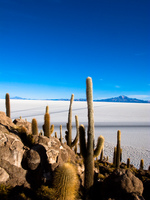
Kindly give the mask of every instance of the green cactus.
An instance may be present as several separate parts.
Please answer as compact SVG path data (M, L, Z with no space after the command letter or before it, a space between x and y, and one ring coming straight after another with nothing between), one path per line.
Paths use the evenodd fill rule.
M144 168L144 161L145 160L141 159L140 164L140 169L143 170Z
M67 145L71 148L75 146L77 144L79 136L79 127L78 116L75 116L76 126L77 127L78 125L77 132L76 136L73 142L72 141L72 105L74 98L74 94L71 95L69 110L68 117L68 122L66 127L67 127L66 135L65 137L67 141Z
M130 158L128 158L127 161L127 168L130 168Z
M43 130L44 132L44 136L49 137L50 135L50 117L49 113L45 113L44 120Z
M6 116L11 117L10 110L10 98L9 93L6 93L5 100L6 112Z
M60 139L59 139L62 145L63 142L62 133L62 125L60 125Z
M84 125L80 125L79 129L80 135L80 147L81 155L83 156L84 160L85 170L85 174L84 179L85 177L84 184L85 188L88 190L93 185L94 181L94 158L100 155L101 152L103 148L104 142L104 138L103 136L99 136L98 139L97 146L94 150L94 145L93 148L91 151L88 151L89 145L89 137L87 142L86 144L85 135L85 130Z
M76 198L79 186L79 182L76 170L74 166L72 164L68 163L64 163L64 164L58 167L55 171L53 179L53 187L51 191L50 198L50 199L55 200L75 200L75 198Z
M59 138L57 136L57 132L55 132L55 138Z
M38 135L38 126L37 121L34 117L32 120L32 134L34 135Z
M120 164L121 152L121 132L122 131L118 130L117 135L117 146L116 159L116 168L119 168Z
M89 76L86 80L86 94L87 98L88 114L88 135L87 142L86 144L85 135L85 130L84 125L80 125L79 129L80 135L80 147L81 155L82 155L84 159L85 171L84 182L84 186L88 194L88 190L93 186L94 180L94 157L98 156L100 153L100 152L102 149L104 141L104 139L101 135L98 139L97 147L94 151L94 120L93 103L93 99L92 84L92 80ZM88 195L89 194L85 195L88 196Z

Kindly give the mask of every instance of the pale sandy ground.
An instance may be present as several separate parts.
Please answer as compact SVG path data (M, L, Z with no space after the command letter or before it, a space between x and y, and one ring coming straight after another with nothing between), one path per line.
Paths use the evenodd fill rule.
M113 152L114 146L116 145L117 135L117 130L120 129L122 134L121 139L121 143L123 151L123 161L126 162L127 158L130 158L132 164L134 164L137 168L139 167L140 159L144 159L144 168L147 169L150 164L150 104L123 103L112 103L98 102L94 102L95 140L99 135L103 135L105 138L105 143L104 152L105 156L109 156L109 161L112 162ZM63 127L63 136L65 135L66 125L68 118L69 101L53 101L31 100L11 100L11 115L12 119L19 118L21 115L23 119L27 119L30 123L32 120L32 118L36 118L39 126L39 131L44 123L44 118L45 108L48 104L51 118L51 124L55 124L55 130L59 136L59 126L62 125ZM73 139L76 133L75 127L75 115L78 115L79 121L80 124L84 124L87 128L87 121L88 123L87 114L87 102L73 102ZM5 112L5 101L0 98L0 110Z

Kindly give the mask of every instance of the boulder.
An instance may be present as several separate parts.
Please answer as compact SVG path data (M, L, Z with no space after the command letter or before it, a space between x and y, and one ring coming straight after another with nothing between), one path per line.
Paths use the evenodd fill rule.
M142 195L143 191L143 185L142 181L135 176L134 176L130 170L121 169L117 169L108 177L104 180L103 185L103 193L104 197L110 198L121 199L143 199Z

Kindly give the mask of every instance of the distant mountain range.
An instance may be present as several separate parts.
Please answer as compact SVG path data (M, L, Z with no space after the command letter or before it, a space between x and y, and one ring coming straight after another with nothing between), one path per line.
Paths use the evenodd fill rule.
M126 96L123 96L122 94L122 96L110 98L107 99L93 100L95 102L117 102L132 103L150 103L150 101L137 99L135 98L130 98ZM22 98L23 97L14 96L16 97L12 97L11 99L26 100L38 100L36 99ZM70 101L70 99L65 99L61 98L63 99L40 99L42 100L46 100L61 101ZM86 99L81 98L79 99L74 99L74 101L86 101Z

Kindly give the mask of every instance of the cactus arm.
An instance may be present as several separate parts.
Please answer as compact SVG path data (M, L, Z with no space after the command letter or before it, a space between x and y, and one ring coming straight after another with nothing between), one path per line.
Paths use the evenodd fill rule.
M50 128L50 136L53 132L54 130L54 125L52 124Z
M76 128L77 132L76 136L74 140L71 144L71 147L77 146L75 145L78 143L79 135L79 125L78 116L76 114L75 118L76 124Z
M98 139L97 146L95 150L94 151L94 158L100 155L101 152L103 148L104 144L104 137L103 136L99 136Z
M74 98L74 94L71 95L69 110L68 117L68 132L67 145L71 147L72 137L72 105Z
M84 125L80 125L79 127L79 131L80 135L79 133L80 139L80 152L84 159L86 156L86 147L85 134L85 130Z

